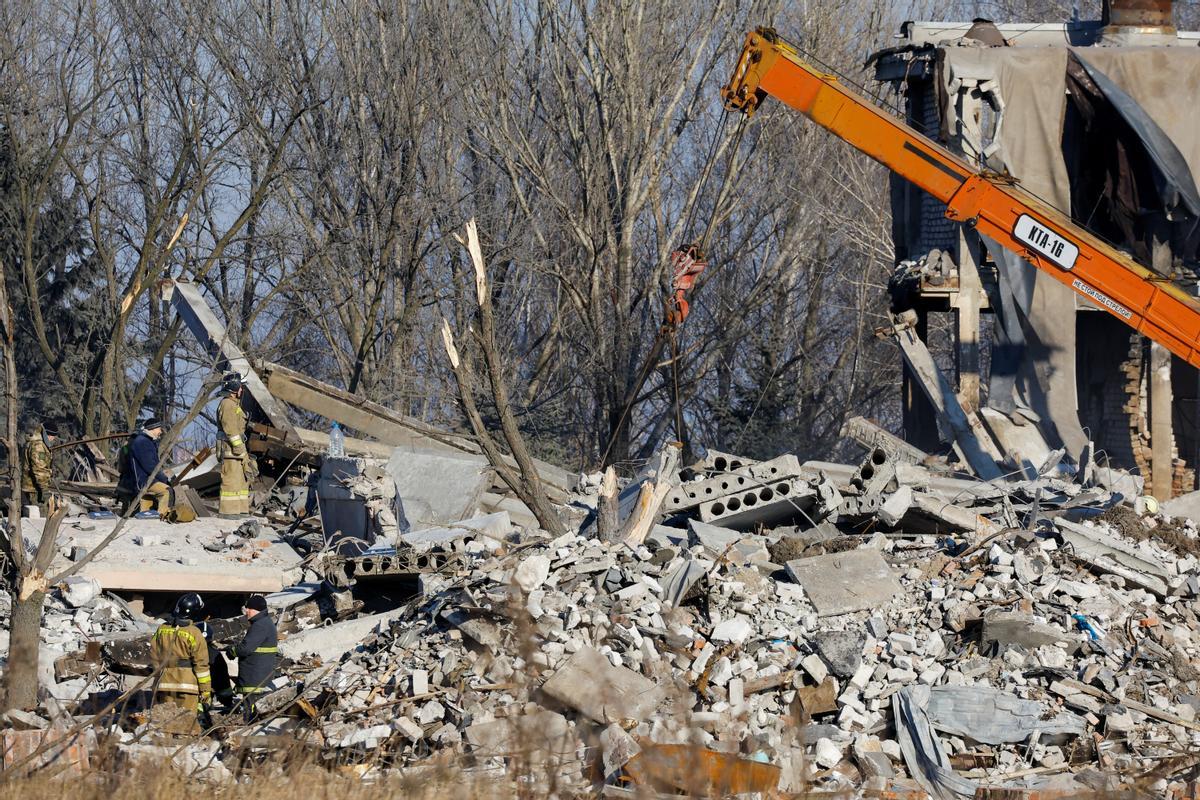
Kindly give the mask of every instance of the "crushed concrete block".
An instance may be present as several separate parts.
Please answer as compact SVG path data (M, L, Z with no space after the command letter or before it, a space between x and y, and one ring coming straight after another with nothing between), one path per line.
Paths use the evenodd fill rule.
M831 739L823 737L817 740L815 748L814 759L819 765L827 769L831 769L841 762L843 753L842 749Z
M614 667L605 656L592 647L585 646L576 653L542 685L542 692L560 703L578 711L594 721L604 724L625 719L641 721L647 718L664 698L662 689L646 678L624 667Z
M1057 643L1070 641L1073 637L1051 625L1035 621L1032 616L1021 612L991 612L984 616L981 643L985 646L993 642L1002 647L1012 644L1017 644L1031 650L1044 646L1052 646Z
M861 549L790 561L785 565L789 575L804 588L806 595L820 616L830 616L865 610L882 608L903 590L878 550Z
M527 594L542 586L548 577L550 570L550 559L542 554L524 558L513 574L513 581L521 590Z
M736 616L717 624L709 637L711 641L734 643L740 643L746 640L755 629L746 617Z
M819 684L824 681L829 672L828 668L825 663L819 656L813 654L804 657L801 661L801 666L809 675L813 679L814 683Z
M92 577L80 576L69 576L59 585L64 601L73 608L82 608L92 605L101 592L101 587L98 581Z
M911 507L913 502L913 491L911 486L902 486L886 497L878 512L878 520L891 528L898 524Z

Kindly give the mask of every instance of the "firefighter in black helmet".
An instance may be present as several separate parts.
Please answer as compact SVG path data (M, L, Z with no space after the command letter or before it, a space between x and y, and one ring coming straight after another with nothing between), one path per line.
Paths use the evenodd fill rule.
M195 623L205 606L202 599L197 593L189 593L178 599L170 621L159 626L152 639L151 654L158 676L155 692L155 701L175 704L189 711L199 713L201 704L207 706L211 701L211 682L207 646L202 633Z

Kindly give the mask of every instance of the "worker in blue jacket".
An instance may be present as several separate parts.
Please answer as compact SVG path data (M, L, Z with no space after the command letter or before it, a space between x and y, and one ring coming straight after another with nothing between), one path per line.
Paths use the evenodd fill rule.
M171 478L168 473L158 468L160 459L158 445L164 431L164 424L154 417L142 424L141 428L132 438L127 447L126 461L119 480L121 494L131 498L145 487L145 491L140 502L140 511L144 513L155 509L160 516L168 514L172 503Z

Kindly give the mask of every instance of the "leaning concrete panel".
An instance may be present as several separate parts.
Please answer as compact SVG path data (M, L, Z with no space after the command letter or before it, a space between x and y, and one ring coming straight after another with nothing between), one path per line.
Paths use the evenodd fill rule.
M395 481L409 520L416 527L442 525L459 521L476 514L479 510L481 499L491 483L492 477L486 458L477 456L415 452L410 449L397 447L387 463L387 471Z
M225 327L217 318L195 284L185 281L169 281L164 284L163 298L172 303L180 317L205 350L214 358L218 369L236 371L245 379L247 391L254 402L267 418L272 426L284 432L289 440L298 441L295 430L288 418L285 406L272 395L253 368L243 352L229 336Z

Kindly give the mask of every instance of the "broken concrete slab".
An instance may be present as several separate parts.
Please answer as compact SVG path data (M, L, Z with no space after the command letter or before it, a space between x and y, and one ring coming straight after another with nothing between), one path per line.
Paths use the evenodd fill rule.
M711 478L687 482L680 485L671 491L664 502L664 508L668 511L673 511L691 508L705 502L756 486L759 482L748 474L731 473Z
M715 558L724 556L738 563L765 563L771 558L761 537L749 536L746 533L689 519L688 528L688 544L692 546L702 546L707 554Z
M829 616L883 607L903 590L879 550L867 548L789 561L785 566L792 579L803 587L806 595L820 616Z
M492 472L486 460L478 456L423 452L404 447L397 447L388 461L386 469L395 482L399 495L403 499L406 516L414 527L429 527L454 523L472 516L478 512L481 498L492 482Z
M400 542L422 553L434 547L443 547L458 540L483 536L495 543L504 542L513 530L507 510L495 513L470 518L451 525L414 530L401 534Z
M817 492L803 479L784 479L700 504L700 517L702 521L736 529L751 529L758 525L783 523L796 518L803 519L805 512L814 507L818 500Z
M932 524L937 532L946 531L965 532L973 535L972 538L979 539L998 533L1001 529L997 524L971 509L962 507L947 501L938 496L915 490L912 495L912 505L906 519L906 524L916 516Z
M842 428L841 435L851 438L868 451L878 448L884 449L892 459L913 464L920 464L931 458L927 453L885 430L875 423L860 416L856 416L849 419Z
M1065 543L1070 545L1068 552L1097 571L1118 575L1133 584L1161 596L1166 596L1171 575L1165 566L1140 552L1133 546L1096 528L1058 518L1054 522Z
M478 756L521 756L528 757L534 753L539 752L560 756L573 756L579 741L573 734L569 723L563 715L541 708L528 713L472 724L463 730L464 737Z
M238 549L229 549L222 543L242 525L241 521L211 517L184 524L173 524L154 519L127 519L121 534L79 573L82 577L93 579L106 591L272 593L298 582L301 576L301 558L291 546L279 540L273 531L265 530ZM118 520L68 516L61 525L57 542L58 552L50 572L66 569L71 563L68 555L75 546L93 550L114 528ZM39 538L44 520L24 520L24 535L34 541Z
M608 659L596 649L586 645L576 653L542 685L542 692L565 706L576 710L596 722L603 724L624 720L641 721L648 718L665 696L663 690L652 681L626 668L613 666Z
M299 632L281 640L279 645L280 653L285 657L297 661L307 656L315 656L325 663L333 663L355 648L372 633L384 629L394 620L399 618L405 611L400 609L358 618Z
M1019 611L1013 612L993 611L984 616L980 642L985 646L995 643L1002 647L1015 644L1031 650L1044 646L1053 646L1059 643L1070 641L1074 636L1046 623L1036 621L1031 615Z

